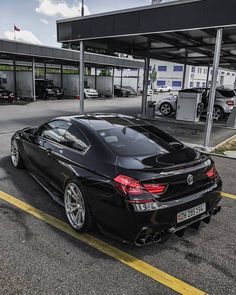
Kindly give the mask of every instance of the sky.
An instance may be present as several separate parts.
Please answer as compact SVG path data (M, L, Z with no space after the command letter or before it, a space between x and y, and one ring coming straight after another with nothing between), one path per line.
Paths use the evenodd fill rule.
M31 42L33 43L60 47L60 45L56 39L56 20L59 19L71 17L75 17L80 15L80 9L81 5L80 0L0 0L0 38L7 39L14 39L14 34L13 29L14 25L21 30L19 32L15 32L16 40L21 41ZM85 14L93 14L129 8L148 5L150 4L151 0L84 0L85 6Z

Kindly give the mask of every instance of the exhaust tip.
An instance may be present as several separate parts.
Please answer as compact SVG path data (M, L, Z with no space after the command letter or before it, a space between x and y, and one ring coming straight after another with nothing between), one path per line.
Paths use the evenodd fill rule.
M212 215L215 216L218 212L218 208L216 208L212 211Z
M154 241L157 242L161 241L162 236L161 235L160 233L156 233L153 237Z
M152 241L152 236L151 235L147 235L145 238L145 244L150 244Z
M153 241L153 239L151 235L146 235L148 236L145 236L136 240L135 244L139 246L142 246L151 244Z

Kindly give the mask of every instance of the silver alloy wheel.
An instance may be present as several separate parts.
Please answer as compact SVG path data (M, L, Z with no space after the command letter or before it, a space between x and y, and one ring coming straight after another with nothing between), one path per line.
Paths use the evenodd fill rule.
M222 112L220 108L218 107L214 107L213 112L213 119L218 121L221 117L222 116Z
M74 229L80 229L83 227L85 220L85 205L83 197L81 192L79 188L75 183L71 182L66 187L64 197L66 215L71 225Z
M171 106L169 104L165 103L163 105L162 103L160 110L163 115L169 115L171 112Z
M16 167L18 166L19 158L19 150L18 145L15 139L13 141L12 139L11 150L11 158L13 166Z

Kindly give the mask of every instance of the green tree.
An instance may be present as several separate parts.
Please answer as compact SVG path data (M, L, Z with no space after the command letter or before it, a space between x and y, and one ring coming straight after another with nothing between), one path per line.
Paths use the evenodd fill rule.
M103 76L111 76L111 71L108 69L101 69L100 74L98 75Z
M155 64L150 75L151 83L151 87L153 90L153 85L156 81L157 79L157 75L156 66Z

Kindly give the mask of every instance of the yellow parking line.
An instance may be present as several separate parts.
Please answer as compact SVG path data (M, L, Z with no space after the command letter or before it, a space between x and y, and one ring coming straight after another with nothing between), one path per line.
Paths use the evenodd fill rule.
M231 198L232 199L236 200L236 195L234 195L222 192L221 195L223 197Z
M0 199L1 199L13 205L56 228L85 243L124 264L135 270L160 283L175 291L180 294L193 295L207 294L206 293L166 273L133 256L98 239L88 234L80 234L73 230L70 225L40 210L35 208L28 204L4 192L0 191Z

